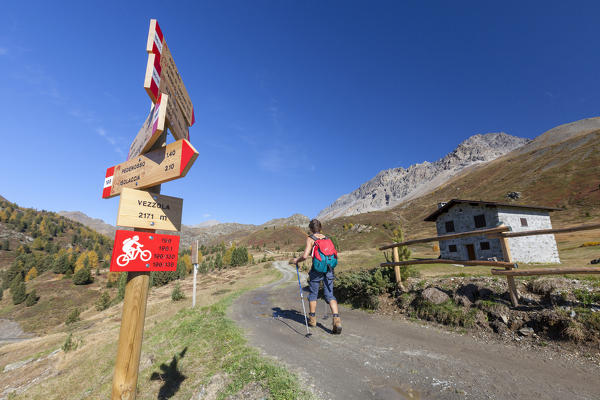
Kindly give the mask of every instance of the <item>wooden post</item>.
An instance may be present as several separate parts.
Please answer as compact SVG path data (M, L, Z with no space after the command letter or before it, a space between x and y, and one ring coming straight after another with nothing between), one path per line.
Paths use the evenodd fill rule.
M394 265L395 277L396 283L398 287L399 288L403 291L405 291L405 289L402 283L401 279L400 266L396 265L395 267ZM394 262L398 262L400 261L398 247L394 247L393 250L393 260Z
M135 400L144 327L149 284L150 272L128 272L128 276L125 291L120 331L112 390L112 400ZM150 150L160 149L166 141L166 131L160 137ZM144 190L160 194L161 184ZM156 230L136 228L135 231L154 233Z
M511 302L514 307L518 306L518 292L516 286L515 281L513 276L507 276L508 291L509 293ZM503 238L499 238L503 254L504 261L508 262L512 262L510 251L510 247L509 247L507 238L501 237ZM511 269L511 267L505 267L506 270Z

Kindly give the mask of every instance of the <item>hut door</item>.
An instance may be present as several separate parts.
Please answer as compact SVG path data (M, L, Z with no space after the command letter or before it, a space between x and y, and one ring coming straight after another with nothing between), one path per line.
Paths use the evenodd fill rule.
M475 260L476 258L474 246L473 244L467 244L466 247L468 254L468 260Z

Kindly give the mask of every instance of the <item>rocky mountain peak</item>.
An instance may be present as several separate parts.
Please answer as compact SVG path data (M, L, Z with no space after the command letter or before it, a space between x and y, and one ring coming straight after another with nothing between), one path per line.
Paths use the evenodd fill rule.
M434 162L427 161L404 168L400 167L381 171L371 180L363 184L356 190L339 198L332 204L319 213L318 218L324 220L338 217L358 214L392 207L400 203L423 195L432 191L465 168L477 164L491 161L515 149L527 144L531 140L514 136L501 132L474 135L460 143L457 148L441 159Z

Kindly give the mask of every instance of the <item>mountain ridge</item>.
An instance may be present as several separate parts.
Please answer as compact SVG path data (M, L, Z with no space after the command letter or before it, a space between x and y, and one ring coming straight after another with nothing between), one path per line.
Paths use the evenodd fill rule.
M319 213L317 218L325 220L391 208L403 202L422 196L434 190L452 177L457 175L467 168L491 161L508 153L530 142L530 140L500 132L498 133L477 134L468 138L459 144L456 149L437 161L414 164L406 168L398 167L380 171L375 177L359 186L359 188L350 193L343 195Z

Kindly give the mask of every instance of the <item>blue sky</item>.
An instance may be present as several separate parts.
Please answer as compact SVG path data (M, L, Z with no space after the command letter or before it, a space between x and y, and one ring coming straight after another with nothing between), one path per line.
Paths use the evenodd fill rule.
M100 199L106 168L124 161L130 144L147 115L151 101L142 87L147 57L145 46L150 18L157 18L194 105L197 123L190 130L191 142L201 153L187 177L162 185L163 194L184 198L183 223L196 224L208 219L258 224L298 212L313 217L342 194L350 192L383 169L437 160L473 134L502 131L530 139L557 125L600 115L600 60L599 29L600 2L516 2L274 1L132 2L4 2L0 32L0 113L2 146L0 195L23 206L56 211L74 209L115 224L119 199Z

